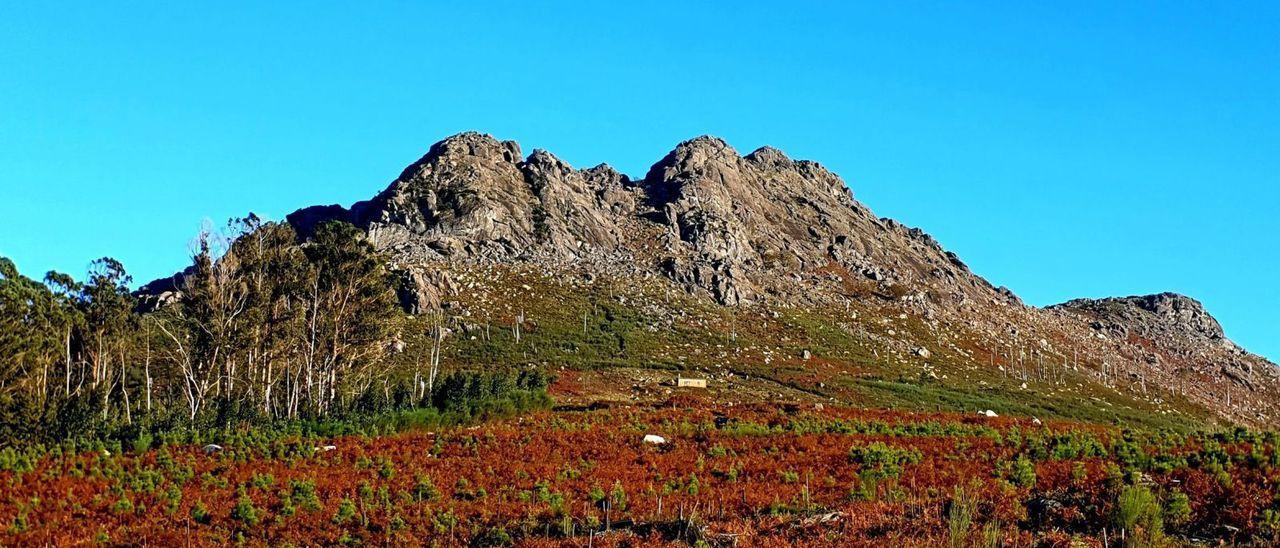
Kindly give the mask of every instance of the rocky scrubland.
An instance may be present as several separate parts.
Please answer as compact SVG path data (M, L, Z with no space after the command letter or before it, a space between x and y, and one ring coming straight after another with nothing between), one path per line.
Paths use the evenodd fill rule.
M995 372L1032 384L1049 379L1076 384L1129 393L1156 405L1183 400L1226 421L1260 426L1273 424L1279 395L1275 365L1229 342L1212 316L1190 297L1170 294L1102 300L1079 300L1045 308L1027 306L1009 289L992 286L923 231L877 216L855 199L850 186L816 162L792 159L768 146L743 156L719 138L700 137L680 144L636 180L603 165L577 170L543 149L524 156L518 144L475 133L463 133L439 142L373 199L349 207L329 206L302 209L288 218L303 233L325 219L355 223L408 274L404 296L409 309L432 309L469 292L448 279L455 269L508 267L541 271L549 281L611 277L619 287L652 285L689 294L702 306L719 305L725 311L799 312L853 333L857 346L875 352L874 360L910 375L958 365L974 383ZM853 369L865 362L815 353L817 358L844 362ZM678 307L657 321L669 322L686 312ZM894 321L912 325L896 329L887 326ZM707 328L724 337L723 325ZM524 299L517 291L505 297Z
M1154 546L1209 542L1267 545L1280 539L1280 452L1274 432L1280 393L1275 365L1229 341L1219 323L1192 297L1174 294L1077 300L1042 308L1024 304L1011 289L991 285L925 232L873 214L837 175L768 147L743 155L713 136L683 142L636 179L608 167L574 168L552 154L472 132L440 141L367 202L303 208L276 223L251 215L198 235L191 264L173 276L134 287L124 265L107 257L94 262L82 281L57 271L32 279L0 260L0 544L171 544L696 545ZM677 377L706 381L705 389L677 386Z
M0 537L14 544L142 544L181 545L391 544L571 546L583 545L814 546L1048 546L1155 546L1214 541L1267 544L1280 538L1280 517L1275 502L1280 457L1275 436L1236 431L1217 434L1156 434L1056 421L757 404L729 406L701 398L679 397L654 405L561 409L469 428L368 432L329 436L293 432L227 438L225 450L210 454L184 440L161 439L141 450L62 444L38 453L0 453L0 479L7 488L0 509L8 524Z

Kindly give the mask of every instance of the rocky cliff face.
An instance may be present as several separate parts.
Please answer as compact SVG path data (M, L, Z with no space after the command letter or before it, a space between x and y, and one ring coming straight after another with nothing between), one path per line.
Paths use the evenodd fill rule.
M1279 400L1273 365L1228 343L1218 323L1194 300L1171 294L1115 299L1071 301L1045 310L1024 306L1010 290L992 287L924 232L872 214L839 177L814 162L793 159L767 146L743 156L719 138L700 137L680 144L635 181L605 165L579 170L541 149L523 157L519 144L476 133L463 133L436 144L373 199L350 207L320 206L297 211L288 218L303 234L325 219L345 219L365 229L376 246L389 253L410 283L410 308L435 307L450 289L445 265L453 263L525 263L633 276L654 276L727 307L766 304L837 308L857 302L886 315L918 318L937 340L964 358L1010 368L1028 352L1073 363L1100 382L1137 378L1145 395L1148 383L1182 385L1191 377L1196 385L1180 394L1240 420L1269 423ZM920 356L922 345L890 330L890 335L867 335Z
M1249 353L1226 338L1219 322L1205 310L1201 303L1187 296L1168 292L1152 295L1097 299L1079 299L1048 307L1052 311L1064 312L1081 319L1097 334L1128 342L1144 349L1142 359L1157 369L1171 370L1184 376L1195 374L1203 378L1226 378L1230 385L1237 385L1247 390L1236 393L1238 399L1275 382L1276 366L1261 357Z
M774 148L762 148L742 157L721 139L702 137L683 143L652 167L642 184L646 199L654 214L649 218L666 226L684 252L668 258L666 273L677 281L710 290L721 303L733 304L757 298L762 289L779 295L789 292L774 282L833 264L875 282L906 284L924 282L945 291L961 294L974 287L990 288L921 231L905 229L892 221L878 219L854 197L842 180L815 162L793 160Z
M1016 302L1010 293L997 292L924 232L876 217L855 199L842 180L815 162L792 160L778 150L765 147L743 157L721 139L703 136L680 144L653 167L642 180L634 181L605 165L579 171L542 149L522 158L518 144L475 133L463 133L436 144L376 198L347 208L320 205L290 214L289 220L305 233L324 219L344 219L367 229L375 244L408 262L448 259L485 260L545 259L628 262L659 271L691 290L704 292L723 304L751 302L768 294L797 293L791 283L776 283L832 264L878 285L926 285L961 301L976 296Z
M1109 332L1118 337L1128 337L1131 333L1160 343L1165 347L1183 346L1188 348L1215 345L1234 350L1235 345L1225 338L1222 327L1203 307L1201 303L1187 296L1167 292L1153 295L1098 299L1077 299L1048 308L1070 311L1094 318L1090 325L1095 329Z

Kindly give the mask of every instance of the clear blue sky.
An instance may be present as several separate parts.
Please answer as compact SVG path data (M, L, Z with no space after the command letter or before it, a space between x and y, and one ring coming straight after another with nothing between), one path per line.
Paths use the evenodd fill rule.
M1058 7L966 3L678 3L637 7L493 2L486 9L420 2L290 3L199 8L184 4L13 2L0 7L0 251L33 276L52 268L80 274L95 256L117 256L143 282L183 266L189 241L204 219L221 220L253 210L276 220L301 205L351 202L374 195L434 141L470 128L552 151L579 167L606 161L637 176L680 140L706 133L722 136L744 153L766 143L836 170L874 211L926 229L980 273L1039 306L1075 297L1179 291L1203 300L1238 343L1280 359L1280 10L1275 2L1063 2Z

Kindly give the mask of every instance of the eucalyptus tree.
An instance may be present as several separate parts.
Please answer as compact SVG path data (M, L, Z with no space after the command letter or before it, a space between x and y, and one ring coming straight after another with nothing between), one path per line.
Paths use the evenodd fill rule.
M101 396L102 414L105 420L109 415L112 394L118 389L125 401L122 408L127 418L130 414L128 398L128 369L132 340L138 329L138 317L133 313L136 303L127 286L132 280L121 263L111 257L105 257L92 262L82 293L82 305L84 313L86 339L84 343L84 350L90 365L90 387Z
M84 286L69 275L54 271L48 271L45 276L44 282L53 294L55 323L62 341L63 397L72 397L72 380L77 371L77 364L81 362L73 357L73 337L84 331L85 319L82 310ZM78 377L83 380L83 370Z
M21 275L9 259L0 257L0 405L34 407L43 405L47 399L49 371L59 354L57 333L58 311L52 292L41 283Z
M304 295L307 305L306 334L306 384L314 411L321 414L335 410L369 388L377 376L388 372L374 367L389 346L391 322L396 310L396 301L391 277L380 258L358 228L346 223L331 221L318 226L313 239L302 248L309 261L310 270Z

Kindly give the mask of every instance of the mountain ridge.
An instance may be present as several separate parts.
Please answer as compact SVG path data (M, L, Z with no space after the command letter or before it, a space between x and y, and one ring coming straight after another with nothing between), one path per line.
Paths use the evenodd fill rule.
M1279 401L1274 364L1224 341L1220 325L1193 299L1166 293L1127 299L1075 300L1042 308L1027 306L1009 289L993 286L925 232L873 214L840 178L817 162L793 159L774 147L763 146L744 156L722 139L704 135L680 143L636 180L604 164L580 170L541 148L524 155L519 144L468 131L439 141L373 198L345 207L336 205L304 207L287 218L305 236L321 221L336 219L354 223L408 275L407 307L422 310L440 306L450 292L446 265L534 263L554 268L581 268L623 276L658 276L674 286L725 307L779 306L850 310L851 303L880 314L918 318L942 346L955 345L957 361L983 362L1002 371L1025 366L1028 355L1070 362L1072 370L1108 387L1124 381L1140 387L1144 397L1153 383L1236 421L1270 423ZM1189 314L1149 318L1137 311L1166 307ZM926 348L921 340L903 340L896 351Z

